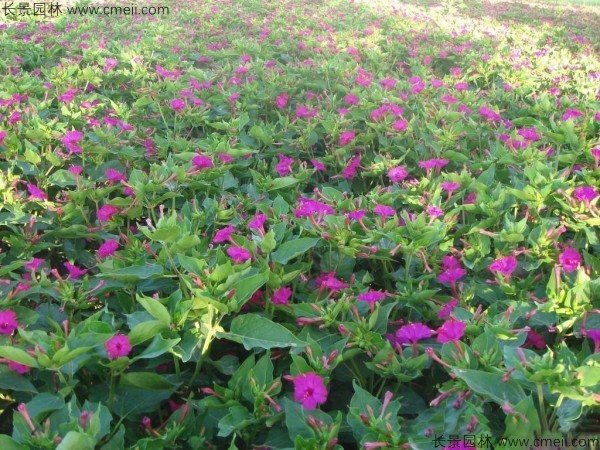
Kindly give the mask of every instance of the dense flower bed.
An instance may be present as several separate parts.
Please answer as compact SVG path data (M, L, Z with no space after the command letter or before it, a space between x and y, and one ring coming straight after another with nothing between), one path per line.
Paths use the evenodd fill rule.
M486 1L221 1L170 1L170 14L161 16L63 16L0 23L0 341L0 449L251 449L518 448L504 445L501 438L597 434L600 395L599 118L598 9Z

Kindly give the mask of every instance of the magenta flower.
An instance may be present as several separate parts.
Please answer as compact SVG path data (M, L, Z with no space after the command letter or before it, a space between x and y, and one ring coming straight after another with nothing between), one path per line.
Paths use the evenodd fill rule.
M7 135L6 131L2 130L0 130L0 144L3 144L4 140L5 139Z
M69 273L69 277L67 278L74 279L78 279L82 276L88 272L88 270L85 270L81 269L74 265L66 261L63 265L67 270Z
M575 189L574 193L574 197L581 201L585 202L589 202L593 200L598 196L598 192L597 192L595 187L591 186L583 186Z
M294 162L294 159L286 156L280 153L279 152L278 157L279 160L275 167L275 169L279 175L282 177L292 172L291 166Z
M442 262L443 270L446 270L460 268L461 265L459 260L453 256L451 255L446 255L442 258Z
M291 297L292 293L292 289L288 287L282 287L278 289L278 290L274 292L271 300L273 304L279 304L288 305L289 303L289 298Z
M361 160L360 154L355 156L353 156L348 164L344 169L342 172L342 176L346 179L353 179L356 174L356 169L360 166Z
M569 273L575 271L580 264L582 260L581 256L575 249L568 247L560 254L559 259L560 263L563 267L565 271Z
M437 329L437 341L441 343L456 341L462 338L464 331L466 327L466 323L450 319Z
M402 181L408 176L408 172L405 166L400 166L392 168L388 173L388 176L392 182L397 183L401 182Z
M449 317L453 310L455 306L456 306L460 303L457 299L453 299L444 305L438 312L437 316L441 319Z
M330 206L315 200L307 198L299 198L298 200L299 206L293 211L295 218L307 217L312 216L316 214L320 215L333 214L335 213L334 209Z
M105 342L105 346L108 356L111 360L126 356L129 354L132 349L129 338L124 335L115 335L109 339Z
M47 200L47 194L35 185L28 183L27 185L27 189L30 194L30 198L33 199L43 200Z
M381 300L386 297L386 293L372 290L370 290L366 292L358 295L357 298L360 301L368 303L372 307L376 302Z
M502 121L502 117L497 113L491 109L486 107L481 107L478 112L481 116L485 117L487 121L494 122L500 122Z
M213 163L207 156L203 155L197 155L192 158L192 164L197 168L201 170L202 169L209 168L213 167Z
M396 336L398 344L407 344L414 343L422 339L426 339L432 337L432 330L424 324L420 323L410 323L412 324L405 325L396 331Z
M70 131L60 140L71 153L82 153L83 150L79 147L78 143L83 139L83 133L79 131Z
M31 261L25 264L24 266L26 269L33 270L35 271L44 261L44 259L40 258L36 258L34 257Z
M495 260L489 265L489 270L493 272L501 272L504 276L508 278L513 273L517 266L517 260L512 256L508 256L506 257L502 257Z
M18 374L22 375L26 373L31 369L27 366L16 362L14 361L8 361L8 365L9 369Z
M383 205L378 205L374 208L373 212L382 217L383 218L387 217L394 216L396 213L395 209L389 206Z
M126 181L126 176L122 173L119 171L115 169L110 168L105 170L105 175L110 182L115 182Z
M436 158L432 159L419 162L419 166L422 168L426 169L428 171L434 168L438 168L440 169L444 167L449 163L449 159L441 159Z
M294 386L294 400L302 403L303 408L310 410L315 409L318 405L326 402L328 393L322 378L313 372L307 372L309 373L296 375L293 380Z
M17 316L16 313L10 310L6 310L4 311L0 311L0 334L5 335L12 335L18 326Z
M444 215L444 211L440 208L436 206L432 205L431 205L427 207L427 213L430 217L435 218L439 217Z
M236 264L242 263L246 261L251 259L252 257L251 253L246 249L242 247L236 247L231 247L227 249L227 253L232 259Z
M527 334L527 339L525 344L524 347L534 347L538 349L543 349L546 345L546 343L543 337L538 333L533 330L529 330Z
M335 277L335 272L329 272L320 276L315 280L315 284L317 287L330 289L332 292L341 290L346 289L348 285L344 282L336 278Z
M357 105L359 101L359 97L357 95L351 94L347 94L344 98L344 102L349 105Z
M573 109L567 109L561 118L564 121L571 119L572 119L583 116L583 114L581 111Z
M457 280L461 278L466 275L466 270L462 268L458 267L456 268L450 268L445 270L438 276L437 280L442 283L446 283L455 284Z
M356 134L354 131L345 131L341 133L340 138L339 144L340 146L344 146L348 144L355 138Z
M221 243L227 241L230 237L233 231L233 227L230 223L228 226L219 230L215 233L215 237L213 239L213 243Z
M536 127L533 127L529 128L524 128L518 131L517 134L522 137L526 140L529 141L536 141L540 139L540 137L535 128Z
M100 258L106 258L113 255L115 253L119 246L119 241L117 240L108 240L103 243L99 248L97 253Z
M466 82L459 82L455 84L454 87L457 91L464 91L468 89L468 83Z
M450 194L451 194L455 191L460 187L460 183L456 182L443 181L441 184L442 189L446 191Z
M111 58L106 58L105 63L105 65L103 69L103 72L108 72L117 66L117 62L115 59Z
M402 131L406 130L408 126L408 122L404 119L400 118L394 122L393 126L392 126L395 131Z
M276 101L275 101L277 108L282 109L287 105L288 100L288 96L286 92L283 92L282 94L276 97Z
M108 222L112 217L120 212L120 209L112 205L106 204L101 207L97 212L97 217L100 222Z
M261 229L264 225L267 219L267 215L262 213L258 213L250 222L249 221L248 228L253 229Z

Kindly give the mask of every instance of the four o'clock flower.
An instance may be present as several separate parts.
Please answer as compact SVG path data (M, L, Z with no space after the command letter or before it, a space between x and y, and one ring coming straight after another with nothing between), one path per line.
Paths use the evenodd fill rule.
M339 144L340 146L344 146L348 144L355 138L356 134L354 131L343 131L340 136L340 140Z
M275 101L277 108L282 109L287 105L288 100L288 96L286 92L283 92L282 94L276 97L276 101Z
M292 293L292 289L288 287L281 287L273 293L271 300L273 304L289 305L289 298L291 297Z
M388 172L388 176L392 182L397 183L398 183L404 180L408 175L408 174L407 170L405 166L398 166L393 168Z
M302 403L303 408L309 410L316 409L317 405L326 402L328 393L323 381L323 378L313 372L309 372L307 373L298 375L293 377L294 389L294 400Z
M559 259L560 263L565 271L569 273L575 271L581 262L583 258L581 256L577 251L570 247L568 247L560 254Z
M234 246L227 249L227 253L232 259L236 264L242 263L246 261L251 259L252 257L251 253L245 248L241 247Z
M0 311L0 334L5 335L12 335L18 326L17 316L16 313L10 310L6 310L4 311Z
M116 335L108 339L105 343L105 349L110 360L120 358L128 355L132 349L129 338L124 335Z
M511 256L502 257L495 260L489 265L489 270L493 272L498 272L502 273L505 277L507 281L510 276L516 268L518 263L515 257Z
M97 253L99 258L103 259L113 255L115 253L119 246L119 241L117 240L108 240L103 243L99 248Z
M100 222L108 222L112 217L120 212L120 209L115 206L108 204L106 204L101 207L97 212L97 217Z
M583 186L575 189L574 193L574 197L583 202L589 203L593 200L599 195L595 187L591 186Z
M461 339L464 333L466 327L466 323L450 319L437 329L437 341L441 343L452 342L457 341Z
M216 232L214 237L213 239L213 243L221 243L230 240L231 235L233 231L233 227L230 223L228 226L221 229Z

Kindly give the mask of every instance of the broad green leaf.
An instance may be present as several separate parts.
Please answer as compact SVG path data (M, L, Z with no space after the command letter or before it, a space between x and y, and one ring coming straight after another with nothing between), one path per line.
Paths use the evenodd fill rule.
M293 239L284 243L278 247L276 251L271 254L272 261L282 264L286 264L290 260L298 256L303 254L313 247L319 242L319 238L301 238L297 239Z
M96 443L95 439L88 435L80 432L69 431L56 448L56 450L94 450Z
M578 376L580 380L580 386L587 387L597 386L600 385L600 366L583 366L576 369Z
M475 370L454 368L453 372L467 384L474 392L487 397L493 400L500 405L507 401L513 407L523 400L526 396L520 384L511 378L506 382L503 381L503 375L495 373L491 373Z
M152 321L143 322L135 326L131 331L128 336L130 340L131 346L137 345L150 339L159 334L163 331L169 328L169 326L160 321L156 320Z
M174 389L175 385L162 376L152 372L132 372L123 374L121 377L120 383L124 386L132 387L149 390L163 390Z
M237 302L237 308L241 307L254 293L268 281L269 277L269 271L267 271L247 277L241 278L230 287L235 291L234 298Z
M170 339L164 339L161 335L157 335L150 344L137 358L142 359L149 359L157 357L165 353L179 343L181 339L180 338Z
M23 376L16 373L4 366L5 367L0 368L0 389L4 389L14 391L34 393L38 393L35 387L28 379ZM1 446L0 444L0 448L4 448Z
M0 434L0 449L5 450L27 450L28 447L20 444L12 438L6 435L2 434Z
M134 282L139 280L152 278L163 274L164 270L163 266L152 264L146 264L148 265L132 266L126 267L113 272L100 273L98 276L110 278L114 278L121 281L130 282Z
M37 360L24 350L20 348L16 347L6 346L0 346L0 356L7 359L24 365L30 367L38 367Z
M168 326L171 324L171 317L169 312L165 306L156 299L138 294L136 297L137 301L156 319Z
M234 341L242 344L248 350L259 348L263 349L293 347L303 347L308 344L302 341L297 338L285 327L257 314L245 314L245 315L234 318L232 322L230 332L222 333L224 332L217 333L218 337Z

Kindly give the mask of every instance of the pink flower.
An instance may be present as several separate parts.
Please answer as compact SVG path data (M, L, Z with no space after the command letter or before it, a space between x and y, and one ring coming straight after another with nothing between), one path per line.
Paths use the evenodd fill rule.
M197 155L192 158L192 164L197 168L201 170L202 169L209 168L213 167L213 163L207 156L203 155Z
M25 264L24 267L30 270L34 270L35 271L44 261L44 259L40 258L36 258L34 257L31 261Z
M294 162L294 159L286 156L280 153L278 154L279 162L276 164L275 169L279 175L282 177L292 172L291 166Z
M538 349L543 349L546 345L546 343L543 337L538 333L533 330L529 330L527 334L527 338L526 342L524 346L527 347L534 347Z
M234 158L229 155L225 153L220 153L219 152L218 157L225 165L234 161Z
M236 264L242 263L246 261L251 259L252 257L251 253L246 249L242 247L231 247L227 249L227 253L232 259Z
M500 272L508 278L512 274L516 268L518 263L516 259L512 256L508 256L506 257L502 257L495 260L492 263L489 267L489 270L493 272Z
M445 181L441 183L441 187L450 194L452 193L460 187L460 183L456 182L451 182Z
M83 133L75 130L76 131L71 131L66 134L61 140L61 141L65 146L71 153L82 153L83 150L77 145L83 139Z
M359 97L357 95L351 94L347 94L344 98L344 102L349 105L357 105L359 101Z
M126 176L122 173L115 169L110 168L105 170L105 175L111 183L112 182L117 182L124 181L126 180Z
M437 329L437 342L444 343L459 340L463 335L466 327L466 323L450 319Z
M230 223L228 226L219 230L215 233L215 237L213 239L213 243L221 243L227 241L230 237L233 231L233 227Z
M105 342L105 346L108 356L111 360L126 356L129 354L132 349L129 338L124 335L115 335L109 339Z
M286 92L283 92L282 94L276 97L276 102L275 100L276 106L280 109L284 109L287 104L288 100L288 96Z
M103 69L103 72L108 72L117 66L117 62L115 59L111 58L106 58L105 63L105 65Z
M295 209L294 209L293 213L296 218L307 217L312 216L316 214L321 215L334 214L335 210L330 206L315 200L306 198L299 198L298 200L299 206Z
M426 160L419 162L419 166L427 170L431 170L433 168L440 168L440 169L444 167L449 163L449 159L445 159L433 158L435 159Z
M6 131L0 130L0 144L3 144L4 140L5 139L7 135Z
M316 171L325 171L326 169L325 165L319 161L315 159L314 159L310 161L312 163L315 170Z
M342 176L346 179L353 179L356 174L356 170L360 165L361 159L361 155L356 155L358 156L353 156L348 164L344 169L342 172Z
M354 131L343 131L340 136L340 140L339 144L340 146L344 146L348 144L355 138L356 134Z
M563 115L562 116L562 120L565 121L571 119L572 119L583 116L583 114L581 111L573 109L567 109Z
M292 293L292 289L288 287L282 287L273 293L272 299L271 299L273 304L279 304L288 305L289 303L289 298L291 297Z
M588 202L594 200L598 196L598 192L596 191L595 187L591 186L583 186L575 189L574 193L574 197L581 201Z
M315 280L315 284L317 287L321 287L329 289L333 292L338 291L345 289L348 285L344 282L336 278L335 277L335 272L329 272L320 276Z
M258 213L250 222L249 221L248 228L253 229L261 229L264 225L267 219L267 215L262 213Z
M386 293L377 291L370 290L366 292L358 295L357 298L360 301L368 303L370 305L374 305L376 302L381 300L386 297Z
M120 212L120 209L112 205L106 204L101 207L97 212L97 217L100 222L108 222L112 217Z
M311 410L316 408L318 404L326 403L327 397L327 390L321 377L312 372L307 372L309 373L296 375L293 380L294 386L294 400L302 403L303 408Z
M6 310L4 311L0 311L0 334L5 335L11 335L15 331L18 326L17 316L16 313L10 310Z
M30 194L30 198L33 199L43 200L47 200L47 194L35 185L27 183L27 189Z
M442 319L450 316L451 313L454 307L458 305L459 303L457 299L453 299L444 305L438 312L438 318Z
M26 373L31 369L27 366L16 362L14 361L8 361L8 365L9 369L18 374L22 375Z
M575 249L568 247L560 254L559 259L560 263L563 267L565 271L569 273L575 271L580 264L582 260L581 256Z
M83 270L72 264L66 261L63 265L67 270L69 273L69 277L67 278L73 279L77 279L86 274L88 270Z
M100 258L106 258L113 255L115 253L119 246L119 241L117 240L108 240L103 243L99 248L97 253Z
M427 213L430 217L434 218L439 217L444 215L444 211L440 208L436 206L432 205L431 205L427 207Z
M450 268L443 271L438 277L438 281L442 283L448 283L453 284L462 277L466 275L466 270L462 268L458 267L459 268Z
M464 91L468 89L468 83L466 82L459 82L454 85L454 88L459 91Z
M398 183L404 180L408 175L408 173L405 166L400 166L392 168L388 173L388 176L392 182L397 183Z
M373 212L379 215L383 218L385 217L389 217L395 215L396 213L395 209L389 206L385 205L378 205L374 208Z
M530 128L524 128L518 131L517 134L521 136L528 141L536 141L540 139L540 137L535 128L536 127L532 127Z
M400 118L401 119L396 120L393 125L393 129L396 131L402 131L406 130L408 126L408 122L404 119Z
M416 342L422 339L426 339L431 337L432 333L431 329L425 325L421 323L412 323L407 325L406 325L397 330L396 335L397 340L399 344L407 344Z
M478 110L479 114L486 118L486 120L493 122L498 122L502 121L502 117L497 113L491 109L486 107L482 107Z

